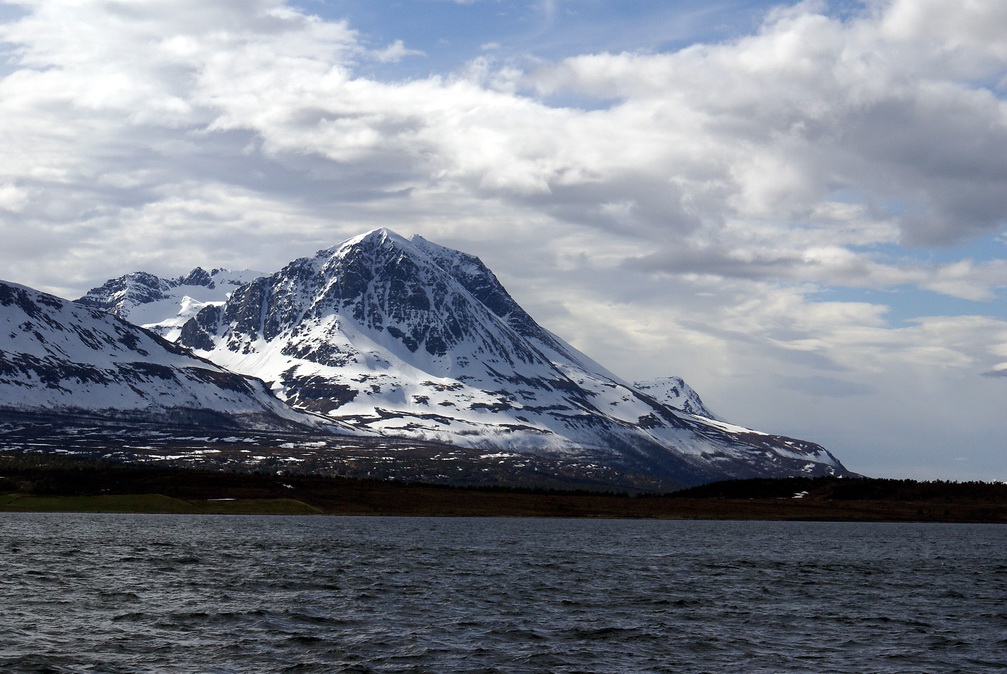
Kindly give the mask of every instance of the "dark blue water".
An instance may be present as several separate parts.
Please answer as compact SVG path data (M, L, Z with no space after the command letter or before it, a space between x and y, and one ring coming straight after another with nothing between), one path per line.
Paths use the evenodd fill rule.
M982 672L1007 670L1007 526L480 519L2 514L0 526L0 672Z

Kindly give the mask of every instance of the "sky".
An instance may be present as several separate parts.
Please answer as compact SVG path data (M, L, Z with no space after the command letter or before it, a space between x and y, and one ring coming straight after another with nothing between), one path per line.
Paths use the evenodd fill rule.
M715 413L731 422L822 443L852 470L876 477L1007 481L1007 40L1007 3L979 0L845 0L772 3L749 0L193 0L21 0L0 5L0 277L72 299L110 278L137 270L176 277L196 266L275 271L288 262L379 226L478 255L538 322L627 380L682 375Z

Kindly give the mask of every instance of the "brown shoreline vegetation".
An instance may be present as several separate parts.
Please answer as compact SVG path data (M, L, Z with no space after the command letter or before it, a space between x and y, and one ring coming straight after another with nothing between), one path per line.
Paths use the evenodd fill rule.
M115 463L39 454L0 455L0 511L286 514L421 516L627 518L664 519L1007 523L1007 483L918 482L914 480L817 478L762 479L719 482L669 494L633 494L577 490L549 490L508 487L462 487L316 476L213 472Z

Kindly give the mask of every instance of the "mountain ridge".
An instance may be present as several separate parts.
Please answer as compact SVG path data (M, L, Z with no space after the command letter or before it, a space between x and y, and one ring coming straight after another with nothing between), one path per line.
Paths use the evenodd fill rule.
M162 278L142 271L130 273L108 281L101 286L94 288L77 300L78 304L105 311L154 332L170 341L178 340L182 325L203 307L222 304L234 289L264 274L250 270L233 271L215 267L210 273L198 265L187 274L172 278Z

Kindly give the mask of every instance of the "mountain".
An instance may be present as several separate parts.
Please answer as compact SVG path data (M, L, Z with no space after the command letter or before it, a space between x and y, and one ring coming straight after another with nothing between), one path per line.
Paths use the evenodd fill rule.
M224 303L205 306L182 326L177 342L225 368L265 380L277 396L292 405L382 435L482 449L506 456L575 457L685 485L727 478L796 475L850 474L835 457L818 445L730 425L712 417L695 394L682 384L641 390L615 376L537 324L515 301L478 258L414 237L408 240L383 228L351 239L235 288ZM662 403L675 388L681 409Z
M87 417L217 427L281 429L314 427L319 424L312 417L289 408L273 396L260 380L227 371L177 345L110 314L15 284L0 281L0 411L7 414L82 415Z
M234 289L264 274L249 270L235 272L223 269L205 270L197 266L189 274L175 278L161 278L145 272L135 272L109 281L77 300L79 304L111 313L132 323L146 328L171 341L177 340L183 324L205 306L222 304Z
M712 419L717 418L704 404L699 395L680 377L667 376L645 381L637 381L633 383L633 388L637 391L649 395L663 404L688 413L692 415Z

